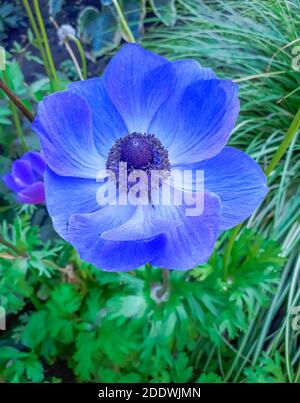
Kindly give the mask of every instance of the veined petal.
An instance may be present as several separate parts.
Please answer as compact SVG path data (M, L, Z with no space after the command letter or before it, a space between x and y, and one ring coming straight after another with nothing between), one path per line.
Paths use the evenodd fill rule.
M168 99L163 103L154 116L149 127L149 133L154 133L162 142L164 146L168 148L179 128L178 121L182 98L186 89L192 84L200 80L209 80L217 78L212 70L208 68L203 68L199 63L194 60L180 60L178 61L171 62L174 71L176 75L176 84Z
M90 214L76 214L72 215L69 221L68 236L69 240L79 253L81 258L93 264L106 271L126 271L137 268L153 259L160 251L164 244L164 238L160 236L148 240L138 241L112 241L101 238L101 234L110 229L118 227L130 220L136 208L130 205L124 206L115 206L107 205L100 211Z
M94 139L96 148L103 158L107 158L109 150L117 139L124 136L128 133L125 123L116 109L107 93L104 83L104 78L94 78L69 84L68 89L72 92L76 93L82 97L88 102L92 115Z
M127 222L120 226L116 228L106 231L101 234L101 238L109 240L120 241L126 241L143 240L151 238L166 232L170 229L182 224L181 221L163 219L158 216L154 209L151 205L138 205L134 214Z
M113 103L122 117L128 129L128 133L137 132L147 132L151 121L155 113L171 93L175 85L176 79L175 73L171 64L161 57L143 49L138 45L131 44L123 47L111 61L108 66L104 74L105 84L109 95Z
M93 179L89 179L69 177L59 176L48 168L47 169L45 175L45 181L46 201L48 212L52 219L55 230L65 239L68 239L68 222L71 215L77 213L90 213L99 210L100 208L96 198L97 192L101 185Z
M182 167L180 169L202 170L204 174L204 187L206 191L212 192L218 195L221 201L222 206L221 219L221 230L226 230L238 224L248 218L260 204L264 198L267 192L266 177L259 165L253 159L243 152L231 147L225 147L217 156L199 163ZM196 176L194 174L192 182L184 184L186 190L191 190L195 189L195 180Z
M195 216L186 216L186 205L178 206L171 206L167 207L157 206L156 209L159 213L161 217L168 219L181 220L183 225L177 227L170 230L164 234L166 238L166 245L160 254L152 260L152 264L170 269L186 270L194 267L195 265L206 262L212 252L219 232L220 216L220 212L221 206L219 198L215 195L210 193L204 193L204 208L202 214Z
M237 94L237 86L231 82L218 80L202 80L192 84L186 90L182 98L180 106L177 110L178 119L173 118L172 141L168 147L170 161L172 165L184 164L201 161L213 157L223 149L227 142L232 131L239 112L239 102Z
M59 175L86 178L96 178L97 172L104 167L104 161L97 151L94 144L91 111L86 101L77 94L65 91L67 92L58 92L46 97L39 104L38 113L32 125L33 130L39 135L44 157L49 167Z

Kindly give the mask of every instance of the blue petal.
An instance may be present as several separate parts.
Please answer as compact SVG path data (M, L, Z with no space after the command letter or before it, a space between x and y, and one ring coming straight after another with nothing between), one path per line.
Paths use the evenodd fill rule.
M136 132L147 132L151 121L154 115L158 109L169 96L174 88L176 79L172 64L159 56L145 50L141 46L131 44L123 47L110 62L105 72L104 78L106 87L109 95L113 103L122 117L127 127L129 133Z
M32 151L26 153L22 156L22 160L28 161L34 173L37 178L41 178L44 176L46 165L46 163L44 159L40 153Z
M251 158L243 152L231 147L225 147L218 155L212 158L190 166L183 167L183 169L204 170L204 182L205 190L217 194L220 198L222 206L221 226L221 230L225 230L238 224L248 218L251 214L260 204L264 198L267 192L266 178L260 166ZM185 184L187 189L191 190L191 184Z
M69 92L58 92L44 98L39 104L38 113L32 125L33 129L39 135L43 154L49 167L58 174L64 176L70 176L86 178L96 178L97 172L104 167L104 161L97 151L94 144L91 112L86 101L76 94Z
M31 204L39 204L44 202L45 200L44 184L41 180L32 184L20 191L17 195L17 200L22 203Z
M12 174L8 173L10 174L6 174L2 177L3 181L8 188L14 192L19 192L24 186L16 183L16 182Z
M90 213L100 209L96 199L97 191L101 185L92 179L88 179L59 176L48 168L47 169L45 175L45 181L46 201L48 212L52 219L55 230L65 239L68 239L68 222L71 215L77 213Z
M84 98L88 103L91 110L93 123L95 146L102 157L106 158L111 147L117 139L126 135L128 131L123 120L113 104L112 103L108 95L105 87L103 78L94 78L88 80L72 83L68 86L69 90L76 93Z
M172 93L166 102L159 108L152 121L149 128L149 132L155 134L162 142L165 147L168 148L172 140L178 129L178 114L183 95L188 86L200 80L204 80L215 79L216 77L214 73L211 69L201 67L199 63L194 60L178 60L171 63L176 75L176 85Z
M225 146L232 131L239 112L239 102L237 94L237 86L231 82L218 80L202 80L192 84L185 91L180 104L170 119L168 130L172 133L172 140L168 146L169 157L171 164L176 165L201 161L212 157L219 153ZM173 130L170 124L171 120L173 123Z
M149 262L160 253L164 246L165 242L165 236L159 236L153 239L142 241L135 241L121 242L107 241L102 249L101 256L97 259L97 249L94 251L96 252L94 256L96 265L107 271L127 271L135 269Z
M17 185L21 187L25 187L34 183L35 179L31 166L28 161L23 160L19 159L12 164L12 174L14 178Z
M170 206L169 208L160 206L156 207L162 217L168 219L181 220L183 225L170 230L164 234L166 238L166 244L162 252L150 262L154 265L170 269L187 270L192 268L196 265L207 261L212 252L219 232L220 214L221 207L219 198L215 194L204 193L204 210L202 214L194 217L185 215L185 205L179 206Z
M148 262L159 253L164 244L164 238L159 236L153 239L141 241L126 241L122 242L106 240L101 238L101 234L109 229L121 226L131 218L135 210L134 206L114 206L108 205L98 212L90 214L80 214L72 215L69 221L68 237L73 246L78 250L81 258L107 271L125 271L134 269Z
M150 205L139 205L136 209L134 214L127 222L122 225L104 232L101 234L101 238L109 240L120 241L127 241L142 240L152 238L165 232L169 229L177 226L182 224L181 221L169 220L161 218L156 214L154 208Z

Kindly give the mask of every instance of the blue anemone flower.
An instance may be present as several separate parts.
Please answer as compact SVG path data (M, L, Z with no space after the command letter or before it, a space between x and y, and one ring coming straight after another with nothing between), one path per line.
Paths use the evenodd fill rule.
M45 202L45 197L44 184L43 180L46 167L45 161L42 155L37 152L31 151L26 153L12 164L12 169L11 173L8 173L3 176L3 180L7 187L17 194L17 201L21 203L30 204L39 204Z
M209 259L219 233L236 225L247 218L260 204L267 191L265 175L257 164L246 154L226 145L235 124L239 111L238 88L233 82L218 79L212 70L200 66L195 60L183 60L171 62L134 44L124 46L112 59L102 77L70 84L67 90L50 95L39 104L37 116L33 123L33 128L38 134L48 167L45 176L46 203L56 231L76 248L83 259L107 271L124 271L136 268L148 262L154 265L171 269L189 269ZM119 162L126 162L128 167L144 171L148 174L149 166L171 172L175 170L200 170L204 172L203 213L192 217L185 214L185 204L114 205L110 204L99 206L96 196L100 184L95 180L98 172L104 169L114 169ZM185 193L194 191L197 180L191 179L181 190Z

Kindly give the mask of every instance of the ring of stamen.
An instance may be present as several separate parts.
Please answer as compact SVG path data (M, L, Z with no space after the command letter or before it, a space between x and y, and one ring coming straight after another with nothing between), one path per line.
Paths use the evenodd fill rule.
M127 163L128 174L134 170L144 170L149 176L152 170L156 170L170 172L170 164L167 151L163 146L159 139L153 134L139 133L135 132L118 139L110 150L108 156L106 164L106 169L111 170L116 173L118 172L120 162L124 162Z

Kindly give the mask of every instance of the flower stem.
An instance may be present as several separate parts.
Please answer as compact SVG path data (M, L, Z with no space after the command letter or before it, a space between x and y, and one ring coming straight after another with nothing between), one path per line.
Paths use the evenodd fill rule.
M13 104L25 115L27 119L31 122L34 120L34 115L29 111L18 97L14 94L12 92L4 82L0 79L0 88L8 97Z
M84 51L80 41L78 38L72 35L70 36L70 40L73 40L75 43L77 47L78 51L80 55L82 67L82 71L83 79L86 80L87 78L87 64Z
M18 255L21 255L21 252L20 251L16 246L0 237L0 243L4 245L6 247L11 250Z
M224 260L224 279L226 279L228 275L228 268L231 254L234 243L237 236L242 226L242 224L238 224L237 226L232 229L232 232L230 237L229 238L227 246L225 253Z
M135 43L135 40L130 28L129 27L127 23L126 19L120 6L118 2L118 0L112 0L113 4L120 19L121 26L124 34L125 34L127 42L130 42Z
M33 5L36 15L39 26L41 33L43 43L45 48L45 52L48 60L50 69L53 77L55 86L55 90L59 90L60 86L56 71L51 52L45 27L41 13L39 5L39 0L33 0Z
M18 112L18 110L14 104L10 101L10 107L12 112L13 118L15 125L17 135L20 141L21 145L24 150L24 151L28 151L29 149L26 143L24 133L23 133L19 115Z
M15 105L11 100L9 103L10 104L10 108L12 113L15 126L17 135L19 138L21 145L24 150L24 151L28 151L28 149L25 138L22 128L19 115L18 112L18 110ZM3 76L6 83L8 86L8 79L6 71L4 70L3 72Z
M292 121L287 131L285 136L280 145L278 149L271 160L265 171L265 172L267 178L277 165L281 159L291 143L294 137L297 133L300 126L300 106ZM233 246L236 238L239 232L242 227L242 223L234 228L228 241L228 242L224 258L224 276L227 278L229 261Z
M85 80L87 77L87 65L86 60L83 49L79 40L75 36L71 35L70 35L64 40L64 44L73 62L80 80ZM82 68L82 72L76 57L68 41L71 40L75 42L81 58ZM50 19L57 31L58 31L60 27L53 17Z
M169 293L170 289L170 273L168 269L163 269L162 267L162 287L157 292L157 296L160 298L167 293Z
M43 46L43 42L37 25L34 18L32 11L28 2L28 0L23 0L23 4L25 9L32 29L36 39L38 48L42 58L45 70L50 82L51 89L54 90L54 85L53 80L45 51Z

